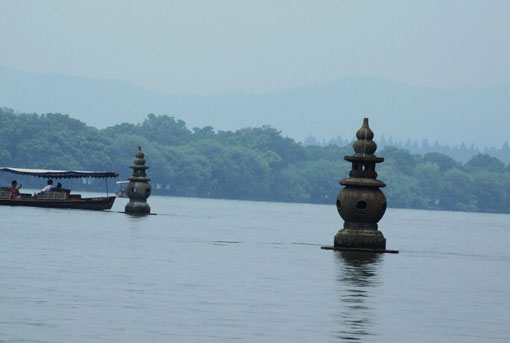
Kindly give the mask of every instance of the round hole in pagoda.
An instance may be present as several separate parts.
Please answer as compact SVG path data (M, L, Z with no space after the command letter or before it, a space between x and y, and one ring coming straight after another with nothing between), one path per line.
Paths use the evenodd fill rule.
M357 207L359 210L363 210L367 208L367 203L365 201L361 200L357 202Z

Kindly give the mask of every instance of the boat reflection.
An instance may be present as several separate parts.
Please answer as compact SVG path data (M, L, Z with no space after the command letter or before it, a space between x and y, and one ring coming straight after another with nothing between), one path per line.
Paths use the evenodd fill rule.
M377 274L377 270L383 259L381 254L372 253L350 252L336 252L338 268L338 272L337 279L340 283L340 289L341 313L338 315L341 320L341 330L334 335L342 341L351 342L366 341L367 337L375 335L373 331L376 319L376 314L374 308L372 307L374 292L380 282Z

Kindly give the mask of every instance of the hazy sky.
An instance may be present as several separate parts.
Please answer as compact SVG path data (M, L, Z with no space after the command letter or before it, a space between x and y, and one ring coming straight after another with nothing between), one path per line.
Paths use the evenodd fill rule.
M27 71L52 72L97 78L117 79L164 92L183 93L211 93L227 91L267 91L298 86L343 76L360 75L379 76L416 85L439 87L476 87L510 82L510 1L429 0L375 1L256 1L126 1L46 1L0 0L0 64Z

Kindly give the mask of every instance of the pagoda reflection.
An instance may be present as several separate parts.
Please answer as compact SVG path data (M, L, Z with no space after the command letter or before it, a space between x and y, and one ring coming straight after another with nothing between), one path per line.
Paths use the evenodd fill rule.
M380 282L377 273L379 267L383 260L383 255L375 253L351 252L335 252L338 269L337 279L341 285L340 292L341 311L338 315L341 321L341 329L334 334L343 342L362 342L367 340L368 336L375 336L374 327L376 323L376 315L375 310L372 305L375 295L374 293Z

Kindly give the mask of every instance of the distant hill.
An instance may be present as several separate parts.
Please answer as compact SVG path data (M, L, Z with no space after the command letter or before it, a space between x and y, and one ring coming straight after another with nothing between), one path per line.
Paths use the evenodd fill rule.
M383 79L367 77L350 77L277 92L251 94L234 92L209 95L172 95L146 90L136 86L116 81L76 77L57 74L37 74L0 67L0 107L8 107L25 112L45 112L64 113L100 128L124 122L141 122L148 113L167 114L183 120L191 127L210 125L219 130L231 130L249 126L259 126L268 124L282 130L284 134L302 141L311 134L318 138L352 137L364 116L368 116L377 137L384 134L398 140L412 139L418 141L426 138L431 142L437 141L443 144L473 143L481 148L490 145L500 146L509 139L508 131L510 115L510 84L496 87L450 90L417 87Z

